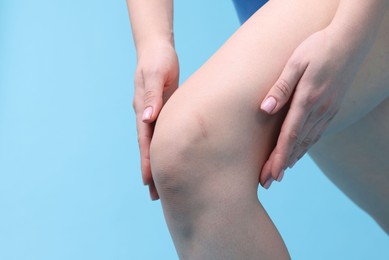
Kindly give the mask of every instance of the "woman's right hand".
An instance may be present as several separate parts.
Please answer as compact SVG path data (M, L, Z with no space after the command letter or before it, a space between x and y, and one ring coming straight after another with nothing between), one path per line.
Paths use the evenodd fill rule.
M138 49L138 61L134 79L135 88L133 101L132 105L136 114L136 122L141 162L141 167L143 183L149 186L149 190L152 200L157 200L159 197L152 176L150 164L150 144L153 133L156 120L163 106L178 87L179 75L179 67L177 54L171 42L165 41L152 41Z

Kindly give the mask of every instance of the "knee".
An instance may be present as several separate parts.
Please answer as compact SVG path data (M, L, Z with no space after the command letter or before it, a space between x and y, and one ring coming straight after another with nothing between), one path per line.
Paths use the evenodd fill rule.
M190 191L200 185L199 174L193 174L195 169L200 166L195 163L203 163L201 156L205 151L204 147L206 140L206 134L199 124L198 117L192 113L188 112L172 113L165 113L168 111L162 111L156 123L150 147L150 159L151 169L154 181L160 196L165 197L175 195Z

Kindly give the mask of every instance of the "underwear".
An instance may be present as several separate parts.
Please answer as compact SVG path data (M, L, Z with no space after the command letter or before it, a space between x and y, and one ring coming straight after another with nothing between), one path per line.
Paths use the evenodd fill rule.
M234 5L238 15L240 23L242 24L253 14L269 0L233 0Z

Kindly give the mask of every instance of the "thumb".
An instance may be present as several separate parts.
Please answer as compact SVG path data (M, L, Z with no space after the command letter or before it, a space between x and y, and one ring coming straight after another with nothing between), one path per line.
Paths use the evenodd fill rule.
M154 76L152 77L145 77L144 80L145 91L144 92L144 109L143 116L142 120L147 123L151 123L155 121L162 107L162 97L163 93L164 83L163 77Z
M294 61L296 59L292 56L288 61L276 83L272 87L264 99L261 105L261 109L270 114L274 114L278 112L289 100L294 90L307 67L308 63L304 64Z

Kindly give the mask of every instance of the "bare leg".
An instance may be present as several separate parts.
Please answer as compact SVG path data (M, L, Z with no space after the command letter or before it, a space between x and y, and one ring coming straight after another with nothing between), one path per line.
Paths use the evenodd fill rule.
M157 122L151 146L151 163L153 175L161 200L166 220L178 253L181 259L289 259L288 252L278 232L259 202L257 197L258 177L261 168L275 144L287 107L277 115L270 117L261 112L259 108L260 102L279 75L286 61L296 46L309 35L329 24L335 12L338 1L325 1L299 0L293 1L273 0L264 6L243 25L212 58L185 82L169 100L164 107Z
M388 159L389 151L389 73L387 69L389 65L389 37L388 33L389 25L389 11L388 11L379 31L375 44L362 65L351 88L347 94L339 112L331 123L319 142L312 147L309 154L331 181L339 188L352 200L375 219L378 224L389 234L389 163Z
M335 184L349 197L364 210L371 215L384 230L389 234L389 163L388 159L389 151L389 97L382 103L360 120L337 134L322 139L310 150L309 154L318 165L329 178Z

